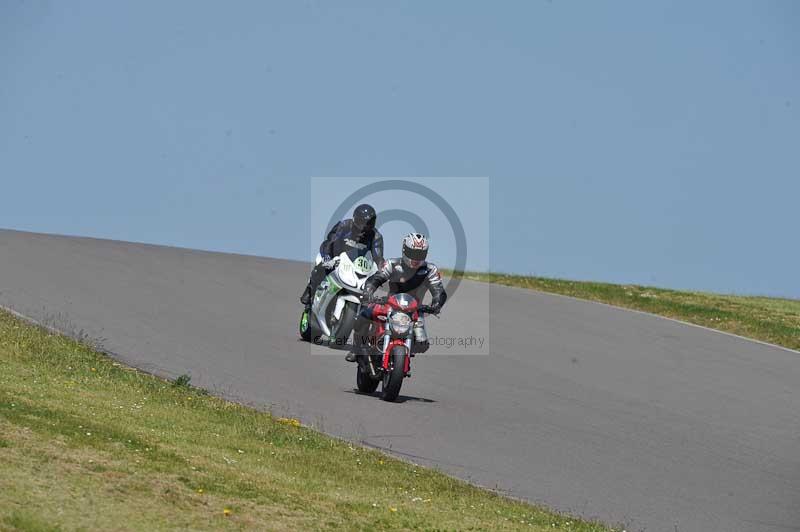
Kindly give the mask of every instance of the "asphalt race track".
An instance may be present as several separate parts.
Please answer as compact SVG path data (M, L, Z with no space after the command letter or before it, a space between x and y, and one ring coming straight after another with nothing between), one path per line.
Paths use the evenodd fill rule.
M627 531L800 531L800 353L773 347L643 314L520 289L492 286L490 356L418 356L412 379L405 382L399 405L353 393L355 366L343 361L343 353L316 357L297 337L298 298L308 273L308 266L297 262L83 238L52 236L0 230L0 304L69 332L84 331L125 363L168 377L189 372L193 382L227 397L298 418L327 432L385 449L402 457L556 509L627 525ZM477 286L466 281L430 330L439 334L461 330Z

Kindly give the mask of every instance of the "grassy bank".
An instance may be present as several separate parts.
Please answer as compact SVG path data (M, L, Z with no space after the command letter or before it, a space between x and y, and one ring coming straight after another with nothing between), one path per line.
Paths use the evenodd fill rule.
M485 273L466 273L463 278L565 295L653 313L775 344L800 351L800 300L760 297L751 297L671 290L632 285L618 285L605 283L583 282L536 277Z
M505 529L594 531L609 530L604 526L580 521L495 495L433 471L414 466L320 434L289 419L281 419L218 399L185 385L167 382L125 367L79 343L25 323L0 310L0 530L231 529L284 530L313 529L401 529L500 530Z

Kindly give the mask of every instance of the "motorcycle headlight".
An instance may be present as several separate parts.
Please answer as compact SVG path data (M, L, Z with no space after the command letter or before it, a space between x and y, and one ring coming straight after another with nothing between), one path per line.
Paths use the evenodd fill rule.
M410 329L412 321L410 315L400 312L396 312L391 314L389 318L389 322L391 327L394 332L400 335L404 335L408 333Z

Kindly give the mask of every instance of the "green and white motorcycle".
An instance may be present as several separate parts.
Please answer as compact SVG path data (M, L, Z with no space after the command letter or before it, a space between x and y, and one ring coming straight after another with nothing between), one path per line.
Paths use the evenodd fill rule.
M345 251L338 256L338 266L318 285L310 310L304 310L300 317L299 330L302 339L317 344L344 348L352 332L360 303L359 297L363 292L366 279L379 270L372 258L371 253L351 259Z

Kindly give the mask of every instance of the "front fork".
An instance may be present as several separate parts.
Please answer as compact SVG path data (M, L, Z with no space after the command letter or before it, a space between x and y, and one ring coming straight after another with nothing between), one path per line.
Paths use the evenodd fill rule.
M410 373L410 361L413 341L411 336L410 336L404 340L397 339L392 341L389 334L384 334L383 341L382 352L384 353L382 367L383 371L389 371L391 362L391 348L397 345L404 345L406 348L406 355L404 358L404 372L407 377Z

